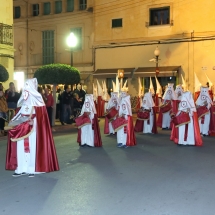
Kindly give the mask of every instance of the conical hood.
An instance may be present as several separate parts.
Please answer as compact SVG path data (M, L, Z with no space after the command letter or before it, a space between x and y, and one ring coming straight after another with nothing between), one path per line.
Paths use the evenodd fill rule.
M158 97L162 97L162 88L156 76L155 75L156 85L156 94L158 94Z
M151 94L154 95L155 93L154 89L151 78L150 76L150 81L149 92L153 93Z
M140 98L143 94L143 88L140 77L138 77L138 95Z
M184 92L187 91L187 86L182 74L181 73L182 85Z
M98 96L103 96L103 93L101 85L100 86L99 82L97 78L97 84L98 92Z
M200 90L200 88L202 84L200 82L195 72L195 92L201 91Z
M120 84L118 79L118 75L116 75L116 90L113 92L118 92L119 94L120 88Z
M112 88L113 92L116 92L116 85L114 81L112 81L113 89Z
M209 89L211 89L213 85L213 84L209 78L208 77L206 73L205 73L207 80L207 81L209 84Z

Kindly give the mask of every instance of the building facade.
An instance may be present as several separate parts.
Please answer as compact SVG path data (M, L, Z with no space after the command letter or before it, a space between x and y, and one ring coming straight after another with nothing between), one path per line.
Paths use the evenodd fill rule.
M0 8L0 64L4 66L7 70L9 74L9 78L7 82L3 83L4 86L7 90L8 86L8 83L12 81L13 81L14 77L13 78L14 66L14 60L13 35L13 2L12 0L8 0L6 1L1 1Z
M158 47L160 51L158 63L159 73L158 77L162 85L168 82L181 83L181 76L182 74L190 91L194 92L195 82L195 72L202 85L205 85L207 81L206 74L212 82L215 83L215 63L214 59L215 53L214 42L215 36L215 26L213 25L215 18L213 10L215 3L213 0L203 1L184 0L178 1L174 0L142 1L137 0L127 1L122 0L116 1L94 0L94 22L95 28L94 39L95 61L95 70L94 77L103 80L108 76L114 78L118 69L124 69L129 80L128 81L129 92L134 95L138 93L138 84L137 77L142 77L145 91L149 89L149 76L154 77L156 68L154 50Z
M61 0L57 1L53 0L16 0L14 3L14 19L15 49L17 50L15 54L15 72L24 72L25 78L29 78L33 77L34 73L40 66L53 63L71 64L71 58L73 53L73 66L78 68L81 73L81 81L89 83L90 77L93 71L93 59L92 55L93 33L93 23L92 2L84 0ZM67 38L72 31L74 33L78 40L77 46L71 50L66 43Z

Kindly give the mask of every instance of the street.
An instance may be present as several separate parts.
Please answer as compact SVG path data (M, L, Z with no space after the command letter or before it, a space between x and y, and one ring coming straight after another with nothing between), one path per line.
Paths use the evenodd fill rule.
M170 134L170 130L166 131L159 130L159 134L155 135L151 134L136 134L137 142L137 146L125 149L116 147L116 136L108 136L103 134L103 119L100 121L103 144L103 148L80 148L76 142L77 134L77 130L73 128L62 130L54 134L55 143L61 171L37 175L33 179L27 176L23 176L16 178L12 177L13 172L5 170L6 139L0 141L0 214L5 215L117 215L215 215L215 137L204 137L204 147L178 146L169 140Z

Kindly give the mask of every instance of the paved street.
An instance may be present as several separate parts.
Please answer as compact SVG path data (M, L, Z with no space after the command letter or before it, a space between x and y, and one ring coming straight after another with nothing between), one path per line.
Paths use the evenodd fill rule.
M34 178L30 178L23 176L16 178L12 177L13 172L4 170L6 145L6 140L0 140L0 214L5 215L121 215L215 215L215 137L204 137L204 147L191 147L177 146L169 140L170 131L162 131L157 135L152 135L136 134L138 146L130 148L124 149L116 147L116 136L110 136L102 135L103 143L103 148L80 148L76 142L77 129L69 129L55 133L55 141L60 167L60 171L51 173L38 175ZM100 123L103 132L103 118Z

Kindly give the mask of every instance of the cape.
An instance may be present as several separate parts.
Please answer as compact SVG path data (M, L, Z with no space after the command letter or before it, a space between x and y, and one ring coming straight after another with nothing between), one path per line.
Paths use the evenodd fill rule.
M192 115L193 121L194 131L193 129L195 140L195 145L197 146L201 146L203 145L202 138L200 134L200 132L198 120L197 112L193 112L193 117ZM174 141L175 144L178 144L179 139L179 135L178 128L177 128L173 125L172 131L171 134L170 140Z
M55 147L51 129L45 105L41 107L34 107L35 109L36 119L37 123L36 130L36 161L35 172L48 172L57 171L59 170L59 166ZM11 140L12 134L11 136L9 131L8 136L7 152L6 157L6 167L5 165L6 170L15 170L17 166L17 143L12 141ZM23 132L20 132L20 127L23 125L21 125L14 127L13 132L17 132L16 137L17 139L19 136L23 136Z
M107 117L105 115L105 119L104 130L104 134L109 134L110 133L109 128L109 121Z
M144 120L141 120L137 119L135 124L134 131L137 132L143 132L144 122ZM159 133L157 131L156 113L156 107L154 107L152 108L153 114L153 125L152 130L151 132L155 134Z
M128 116L128 120L127 131L127 138L126 145L128 146L132 146L136 145L136 137L134 131L133 120L132 116Z
M94 114L93 124L92 125L94 132L94 147L101 147L102 145L102 143L100 131L99 127L97 114ZM81 144L81 129L78 129L78 132L77 141L79 144L80 146Z

